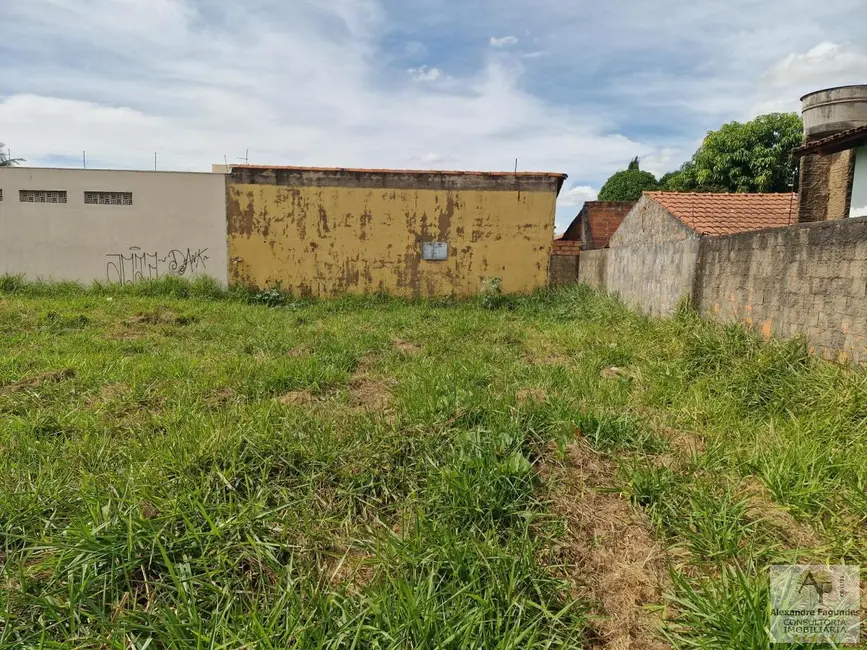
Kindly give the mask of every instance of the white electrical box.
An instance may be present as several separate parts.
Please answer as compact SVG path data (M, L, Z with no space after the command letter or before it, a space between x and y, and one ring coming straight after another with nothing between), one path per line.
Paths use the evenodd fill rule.
M446 260L448 255L448 246L446 242L424 242L422 245L422 257L424 260L435 261L439 261Z

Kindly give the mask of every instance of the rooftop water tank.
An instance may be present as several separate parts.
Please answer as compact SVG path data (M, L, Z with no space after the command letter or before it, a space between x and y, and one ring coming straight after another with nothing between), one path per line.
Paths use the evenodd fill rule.
M867 85L849 85L820 90L804 95L801 99L805 136L808 141L824 137L849 129L867 125Z

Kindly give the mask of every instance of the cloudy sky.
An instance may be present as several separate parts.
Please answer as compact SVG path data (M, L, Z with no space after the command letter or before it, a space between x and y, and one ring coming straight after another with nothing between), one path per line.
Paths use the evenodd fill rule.
M259 164L509 170L544 170L570 174L559 201L558 225L561 229L606 178L637 154L644 168L659 174L675 168L693 152L706 131L730 120L744 120L763 112L798 109L800 94L826 86L867 82L864 0L607 0L157 0L1 0L0 5L0 139L32 165L79 166L85 149L90 167L152 168L155 151L160 169L208 170L213 162L237 162L249 148L250 162Z

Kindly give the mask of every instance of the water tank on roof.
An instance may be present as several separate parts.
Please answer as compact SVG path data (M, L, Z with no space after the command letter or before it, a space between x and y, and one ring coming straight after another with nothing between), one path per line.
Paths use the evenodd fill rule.
M867 125L867 85L848 85L816 91L801 97L805 136L808 141L828 136L849 129Z

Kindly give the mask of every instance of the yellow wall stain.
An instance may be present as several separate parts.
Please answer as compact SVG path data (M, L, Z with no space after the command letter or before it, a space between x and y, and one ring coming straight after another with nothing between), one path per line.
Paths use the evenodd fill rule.
M462 189L456 190L302 186L239 183L230 179L227 184L229 276L231 283L262 287L275 286L298 295L322 296L382 291L401 296L471 295L478 292L485 277L499 277L505 292L527 292L546 285L557 191ZM447 261L422 260L422 242L448 243Z

